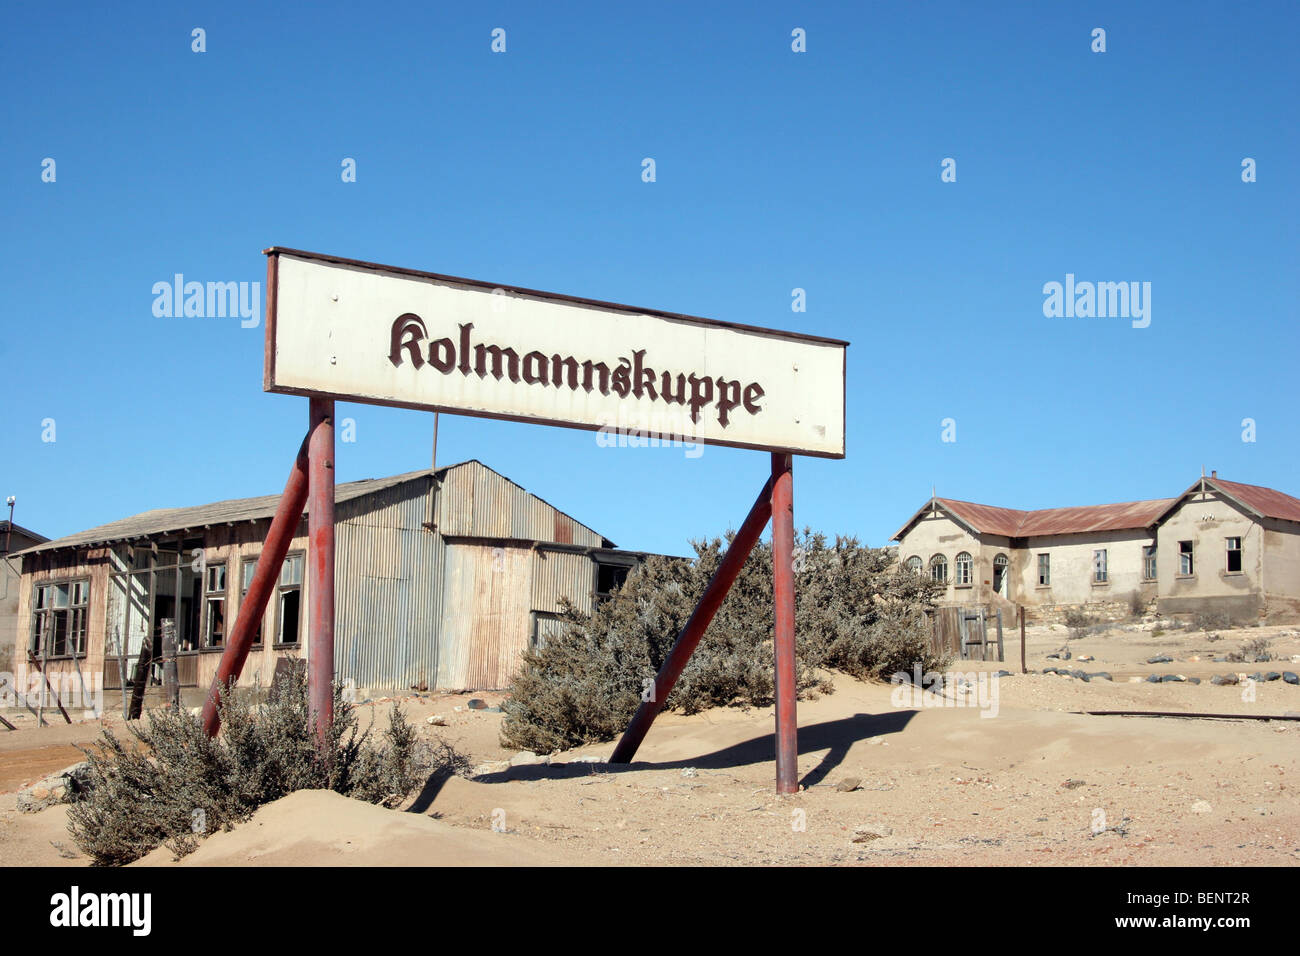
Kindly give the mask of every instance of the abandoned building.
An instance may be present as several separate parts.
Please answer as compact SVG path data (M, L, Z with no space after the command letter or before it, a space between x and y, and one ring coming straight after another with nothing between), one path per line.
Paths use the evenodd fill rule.
M19 559L10 557L15 553L48 540L46 537L16 524L10 518L0 521L0 611L0 672L12 672L17 658L15 654L18 632L21 565Z
M1068 608L1086 606L1099 616L1113 618L1153 606L1162 614L1210 612L1237 620L1300 620L1300 499L1269 488L1223 480L1211 472L1177 497L1116 504L1024 511L932 496L894 536L902 563L944 585L943 605L1025 607L1029 619L1055 619Z
M489 689L506 687L525 650L542 644L557 628L564 598L587 612L646 555L615 549L609 540L476 460L441 468L342 484L336 487L336 670L339 679L362 689ZM13 559L22 561L15 657L26 661L29 650L51 673L102 674L104 689L120 689L130 678L146 641L157 659L165 622L175 627L180 685L209 687L280 498L274 495L148 512L27 548ZM305 656L307 519L303 516L240 678L241 685L271 683L278 659Z

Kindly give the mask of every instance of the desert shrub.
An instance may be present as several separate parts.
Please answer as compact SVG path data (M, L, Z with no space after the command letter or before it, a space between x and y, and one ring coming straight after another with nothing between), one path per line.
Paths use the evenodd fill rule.
M1230 615L1223 611L1207 611L1195 613L1192 620L1192 626L1196 629L1202 631L1210 631L1230 628L1232 624Z
M1250 662L1267 662L1274 659L1270 649L1271 640L1261 637L1250 640L1243 646L1242 653L1244 660Z
M378 740L359 730L355 710L335 687L333 726L324 745L319 744L310 715L306 675L300 671L278 678L275 694L261 705L247 696L225 693L221 698L222 732L214 739L203 733L200 718L186 711L154 710L129 728L132 737L122 741L106 728L97 748L86 749L90 783L83 797L69 806L69 830L76 844L98 865L122 865L163 844L179 856L193 851L204 834L228 828L250 816L260 806L301 789L328 789L373 803L393 806L405 799L433 770L465 772L469 761L444 744L436 749L421 740L397 704Z
M1089 629L1097 623L1093 617L1081 608L1068 608L1064 616L1064 622L1070 633L1070 639L1077 639L1086 635Z
M1128 599L1130 616L1134 618L1141 618L1145 613L1147 609L1148 603L1143 597L1140 591L1135 589L1130 594Z
M587 616L566 605L561 632L539 650L526 654L504 705L503 744L544 753L615 738L626 727L725 553L729 538L694 542L694 560L652 556L631 572L623 586ZM801 695L832 689L822 670L835 668L860 677L880 677L921 664L924 671L944 664L929 652L929 630L921 611L932 606L937 588L928 578L901 569L892 550L864 548L853 538L838 537L829 545L825 536L805 531L796 539L796 686ZM774 623L771 544L760 542L752 552L664 706L690 714L714 706L767 706L774 701L772 636Z

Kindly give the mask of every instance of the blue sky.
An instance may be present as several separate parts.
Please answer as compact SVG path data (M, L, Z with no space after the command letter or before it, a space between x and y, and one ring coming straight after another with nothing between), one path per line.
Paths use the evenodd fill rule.
M795 459L795 523L882 544L931 493L1026 509L1175 495L1206 469L1300 495L1294 364L1297 356L1297 5L1289 3L894 3L797 6L792 4L167 4L10 6L0 44L0 189L4 391L0 419L0 494L18 496L15 521L53 537L148 509L279 491L307 422L306 400L261 392L263 333L231 319L155 318L151 287L178 272L195 281L265 281L264 247L278 245L849 340L846 460ZM689 539L737 526L766 476L769 457L749 450L600 449L589 432L443 416L439 462L478 458L628 548L684 553ZM410 471L428 464L430 414L343 403L358 440L338 447L339 481ZM1151 282L1151 326L1137 330L1124 318L1045 318L1043 286L1070 273L1082 280ZM791 312L792 288L807 289L807 312ZM956 159L957 182L940 182L941 160ZM341 182L342 158L357 160L357 182ZM791 52L793 28L807 30L807 53ZM641 182L642 158L656 159L657 182ZM506 29L506 53L490 52L493 28ZM207 52L191 52L192 28L205 29ZM1257 161L1257 182L1241 182L1243 158ZM1091 52L1095 27L1106 29L1106 53ZM56 160L56 182L41 181L43 158ZM956 421L956 442L942 442L943 419ZM1244 418L1255 420L1256 441L1242 441Z

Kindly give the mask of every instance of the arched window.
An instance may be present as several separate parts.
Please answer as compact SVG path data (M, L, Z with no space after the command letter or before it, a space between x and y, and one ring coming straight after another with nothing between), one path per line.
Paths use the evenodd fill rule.
M948 579L948 567L946 558L940 554L935 554L930 561L930 570L932 579L937 583L946 584Z
M993 591L998 594L1003 596L1007 596L1006 585L1009 560L1005 554L997 554L993 561Z
M906 567L911 571L918 574L922 573L923 565L922 559L918 556L914 555L907 560Z
M967 552L961 552L956 556L955 563L955 576L954 583L958 586L969 586L972 582L972 574L973 562L971 554Z

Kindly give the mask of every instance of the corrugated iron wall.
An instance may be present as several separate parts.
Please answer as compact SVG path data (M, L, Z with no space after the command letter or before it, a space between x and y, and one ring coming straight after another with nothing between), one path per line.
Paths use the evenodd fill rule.
M542 548L533 552L532 591L532 610L558 614L562 610L559 603L560 597L566 597L582 611L590 613L593 605L594 577L594 563L588 555L546 550Z
M600 547L601 537L480 464L472 461L447 471L436 504L438 534L424 528L431 478L417 479L339 504L336 511L336 670L341 679L351 679L358 687L505 688L533 634L532 611L557 614L561 595L590 612L595 582L593 560L587 555L513 545L509 542L535 541ZM448 535L489 540L445 542Z
M442 616L442 583L446 549L443 537L424 529L426 499L432 479L425 477L338 505L336 512L336 671L340 679L351 679L360 687L407 687L430 684L437 667L439 627Z
M568 543L591 547L601 547L602 537L476 461L471 461L447 471L439 494L437 523L440 533L447 535Z
M487 544L455 543L446 547L445 602L442 621L443 651L438 664L437 686L450 689L493 689L507 686L530 639L531 556L528 547L495 547Z

